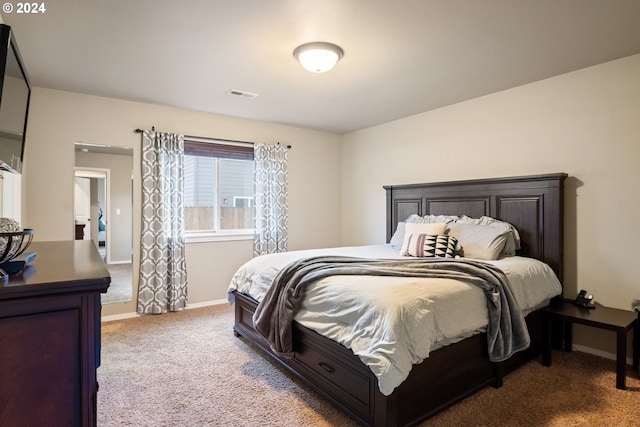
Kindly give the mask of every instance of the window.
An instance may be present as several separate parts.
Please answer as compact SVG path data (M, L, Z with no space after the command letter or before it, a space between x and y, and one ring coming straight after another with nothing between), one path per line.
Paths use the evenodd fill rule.
M248 231L253 229L254 211L254 170L253 147L242 145L231 145L199 141L185 140L184 210L186 231L211 232Z

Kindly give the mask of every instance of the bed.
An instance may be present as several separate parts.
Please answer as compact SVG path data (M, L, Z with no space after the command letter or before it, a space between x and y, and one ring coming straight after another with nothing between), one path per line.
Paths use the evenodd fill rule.
M235 305L235 334L243 337L260 347L311 387L363 425L390 426L416 424L487 386L500 387L505 374L540 354L547 335L541 305L531 307L524 318L530 339L529 347L500 362L490 360L486 330L476 331L463 338L434 347L425 359L411 367L407 376L390 390L381 391L379 373L375 373L352 350L295 321L292 325L293 357L280 357L273 352L269 342L256 331L253 320L258 304L257 300L242 292L230 288ZM517 256L543 261L561 282L562 278L564 173L532 176L390 186L385 186L387 211L386 228L387 242L391 241L401 222L413 215L464 215L472 218L491 217L507 222L516 228L520 238Z

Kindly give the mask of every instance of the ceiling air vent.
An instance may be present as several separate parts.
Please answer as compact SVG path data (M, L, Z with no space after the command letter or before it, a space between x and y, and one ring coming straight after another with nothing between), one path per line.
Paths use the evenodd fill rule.
M227 96L228 95L248 100L252 100L256 98L259 94L249 92L231 89L227 92Z

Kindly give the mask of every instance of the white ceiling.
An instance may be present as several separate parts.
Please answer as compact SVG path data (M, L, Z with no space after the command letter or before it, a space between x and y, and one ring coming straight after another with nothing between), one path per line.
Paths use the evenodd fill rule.
M139 101L285 124L342 134L630 55L640 53L640 0L185 0L45 0L46 12L37 14L2 13L2 19L13 28L33 86ZM316 75L303 70L291 55L296 46L310 41L328 41L343 47L345 55L331 72ZM230 88L260 94L255 100L238 99L225 94Z

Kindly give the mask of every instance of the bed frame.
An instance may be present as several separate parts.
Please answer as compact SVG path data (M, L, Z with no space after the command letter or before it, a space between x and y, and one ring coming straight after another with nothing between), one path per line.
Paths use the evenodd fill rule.
M408 378L389 396L385 396L378 390L376 377L349 349L294 322L294 359L280 359L271 352L267 342L253 328L252 316L257 306L256 301L240 293L236 293L234 333L247 339L260 347L316 391L364 425L387 426L414 425L489 385L500 388L505 374L540 354L546 334L542 331L544 320L541 311L530 313L526 318L532 343L528 350L518 353L502 363L491 363L487 353L486 334L479 334L434 351L420 364L414 366ZM539 259L550 265L562 281L563 255L563 183L567 174L549 174L532 176L391 186L385 186L387 210L387 242L400 222L412 214L466 215L477 218L486 215L509 222L519 230L523 246L518 254Z

